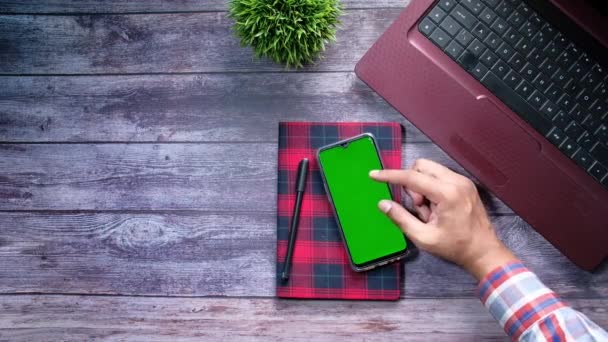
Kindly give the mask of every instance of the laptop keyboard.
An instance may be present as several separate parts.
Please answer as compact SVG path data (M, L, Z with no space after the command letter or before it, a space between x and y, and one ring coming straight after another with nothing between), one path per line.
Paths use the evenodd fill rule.
M608 74L604 68L521 0L440 0L422 19L418 27L419 31L428 38L487 88L581 168L608 189Z

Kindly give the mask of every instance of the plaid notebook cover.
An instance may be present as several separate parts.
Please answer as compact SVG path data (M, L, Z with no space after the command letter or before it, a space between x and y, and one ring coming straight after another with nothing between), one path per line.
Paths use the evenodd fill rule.
M363 273L354 272L349 265L349 260L324 189L316 157L316 151L319 147L366 132L374 134L378 142L383 162L386 168L401 168L402 129L398 123L323 123L285 122L279 124L278 180L277 213L277 264L276 273L278 297L295 298L351 299L364 300L397 300L400 296L400 263L395 263ZM309 158L309 171L294 251L290 276L288 283L283 283L280 276L286 252L289 232L289 226L295 200L295 181L298 164L302 158ZM393 191L395 198L399 201L400 191Z

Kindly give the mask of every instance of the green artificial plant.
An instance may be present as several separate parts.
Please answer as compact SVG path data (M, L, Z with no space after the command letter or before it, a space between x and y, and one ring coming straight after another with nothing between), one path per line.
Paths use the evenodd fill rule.
M229 15L235 20L234 29L236 34L240 39L241 45L253 47L256 57L265 56L280 64L284 64L288 67L301 67L305 64L310 63L324 50L326 42L335 41L336 27L339 23L338 17L341 13L341 6L338 0L231 0Z

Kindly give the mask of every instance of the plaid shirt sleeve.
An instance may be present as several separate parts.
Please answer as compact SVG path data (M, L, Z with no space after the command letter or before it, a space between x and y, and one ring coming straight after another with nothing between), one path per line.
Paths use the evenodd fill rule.
M478 290L479 297L484 305L501 325L505 331L513 340L528 341L608 341L608 333L590 320L583 314L566 305L530 271L520 262L511 262L492 271L479 283Z

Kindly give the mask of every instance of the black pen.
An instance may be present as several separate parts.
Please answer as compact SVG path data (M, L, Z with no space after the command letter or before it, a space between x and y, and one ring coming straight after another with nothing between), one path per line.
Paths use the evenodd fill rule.
M308 169L308 159L305 158L300 161L297 172L296 187L296 199L292 216L289 234L288 247L283 267L282 276L282 281L287 281L289 277L292 260L293 251L296 238L303 196L305 188Z

